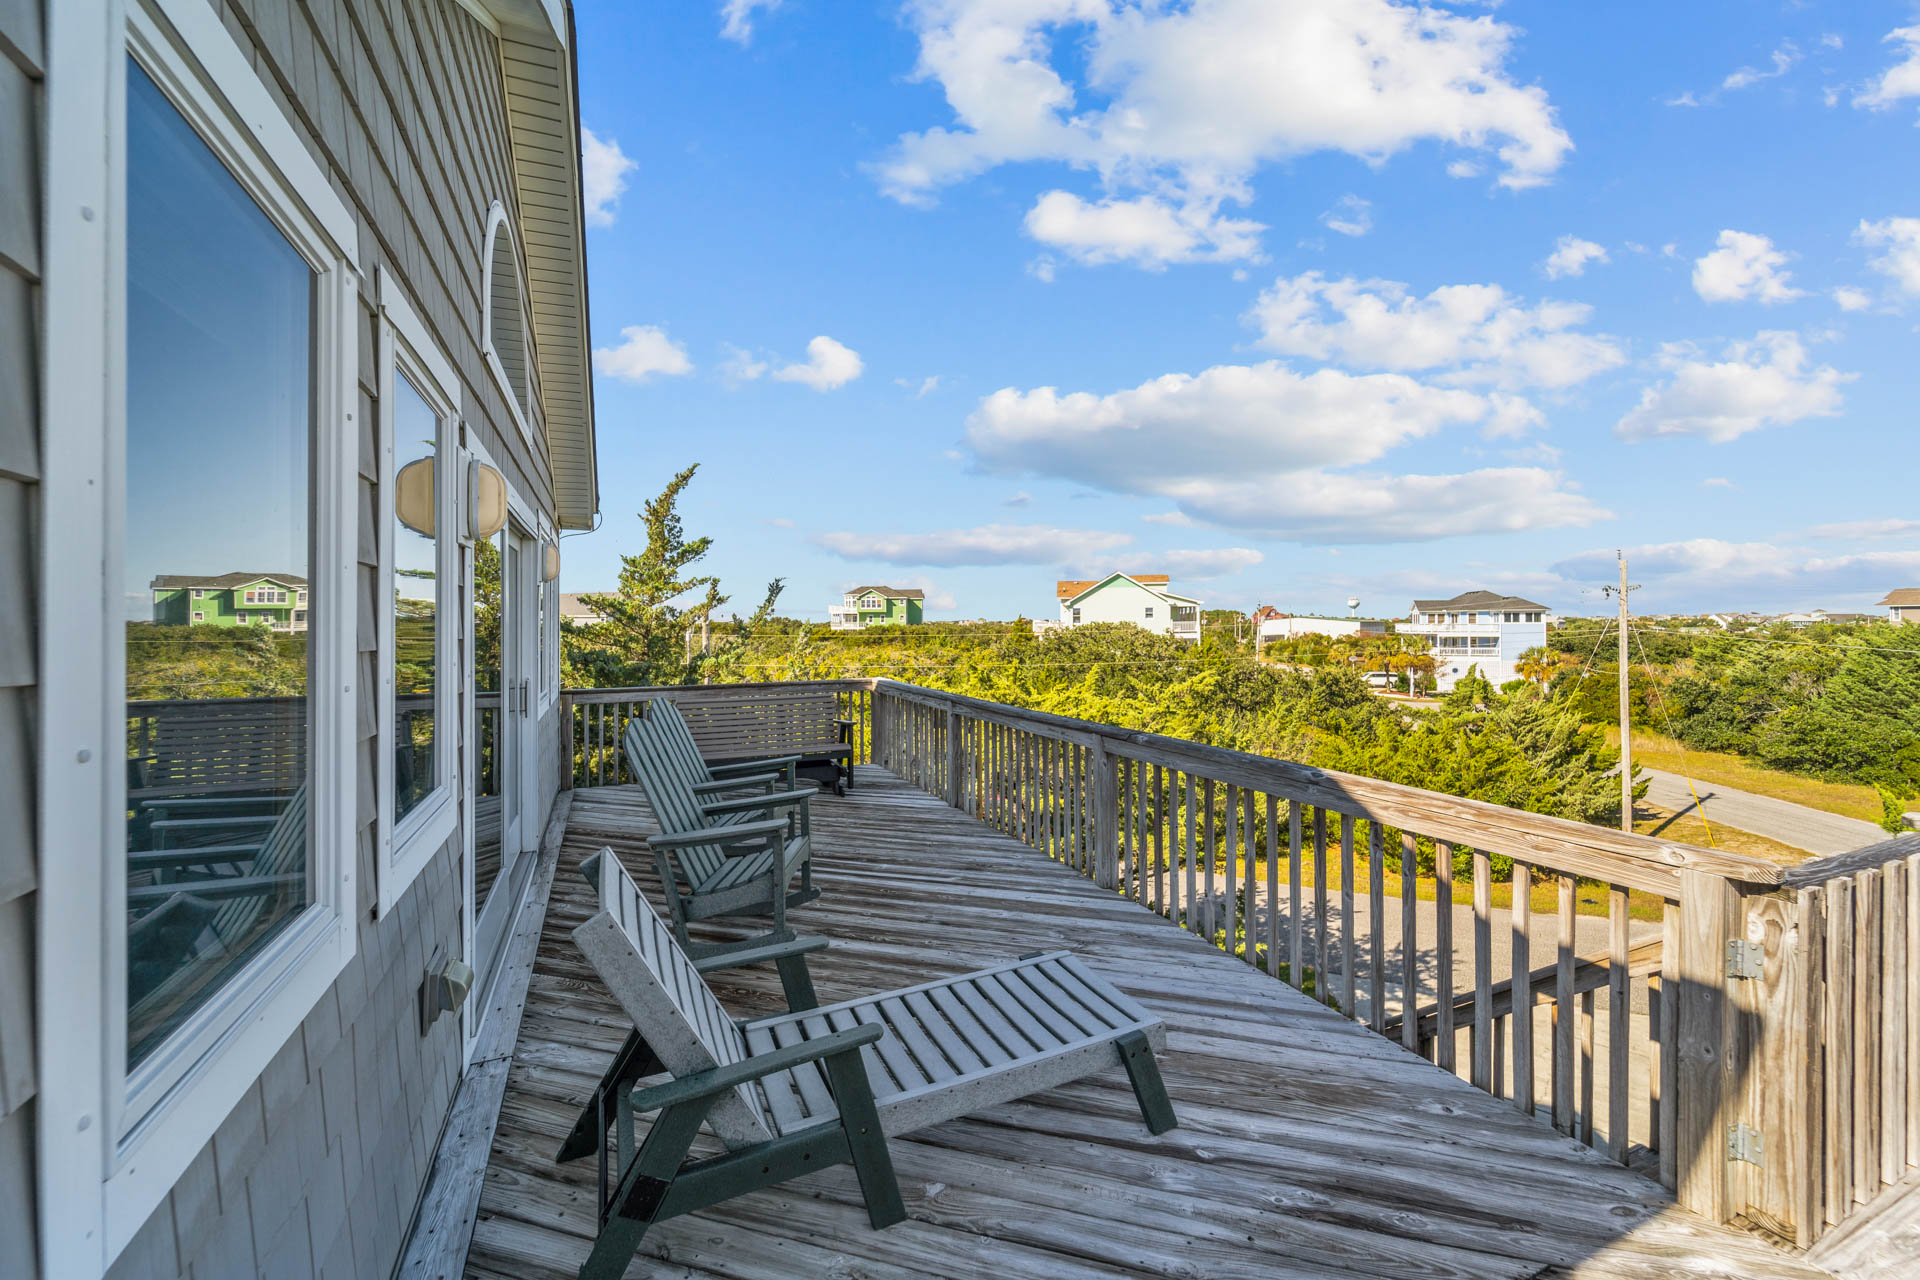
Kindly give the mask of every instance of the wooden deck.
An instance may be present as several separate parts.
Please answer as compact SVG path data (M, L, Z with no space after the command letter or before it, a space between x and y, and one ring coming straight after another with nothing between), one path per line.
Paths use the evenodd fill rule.
M1176 928L869 765L850 798L815 800L816 877L825 894L798 914L799 928L834 940L813 968L823 1002L965 971L1041 948L1066 946L1167 1021L1170 1043L1161 1063L1181 1127L1158 1139L1146 1134L1122 1071L932 1128L892 1145L911 1220L879 1233L869 1228L850 1169L832 1169L654 1229L628 1275L672 1277L919 1276L1448 1277L1815 1277L1828 1275L1752 1237L1679 1211L1663 1190ZM647 808L632 787L576 791L466 1268L474 1277L571 1277L593 1234L593 1160L557 1167L550 1157L626 1029L620 1012L573 948L567 933L592 910L578 860L611 844L651 893ZM738 973L715 989L737 1015L782 1009L775 974Z

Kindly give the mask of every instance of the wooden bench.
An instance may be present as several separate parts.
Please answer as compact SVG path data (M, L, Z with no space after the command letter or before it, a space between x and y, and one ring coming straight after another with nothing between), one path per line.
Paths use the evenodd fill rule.
M841 716L838 695L833 689L793 689L770 685L702 686L696 696L678 700L683 716L704 759L715 766L754 762L776 757L799 756L799 774L843 796L852 785L854 749L850 739L854 721Z

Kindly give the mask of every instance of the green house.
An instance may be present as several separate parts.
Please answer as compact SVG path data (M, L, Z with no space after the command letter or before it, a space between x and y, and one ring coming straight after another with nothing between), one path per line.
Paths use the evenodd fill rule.
M829 606L829 623L833 630L854 630L883 625L920 625L923 620L924 591L920 589L903 589L877 585L868 585L849 590L844 594L842 604Z
M288 574L230 573L208 577L188 575L158 575L151 581L154 623L166 625L262 625L278 631L304 632L308 625L308 582L304 577Z

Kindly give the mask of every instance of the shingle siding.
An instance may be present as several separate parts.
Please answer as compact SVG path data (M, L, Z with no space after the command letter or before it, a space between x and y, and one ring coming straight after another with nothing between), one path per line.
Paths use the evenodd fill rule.
M551 518L555 507L544 444L528 448L480 354L481 261L486 208L497 199L518 219L498 41L454 0L208 0L351 210L360 230L358 649L358 953L114 1264L116 1277L387 1276L391 1271L462 1069L458 1017L442 1017L422 1036L415 999L429 957L460 954L463 881L458 833L433 857L395 908L376 920L375 750L379 519L374 289L376 267L397 277L459 374L468 437L490 453L520 493ZM35 1276L32 972L35 851L32 815L35 788L34 575L37 554L38 176L42 0L0 0L0 597L28 606L0 611L0 810L11 818L0 826L0 1276ZM560 783L552 720L540 732L543 805Z
M33 998L37 867L36 749L37 701L37 490L41 453L38 401L39 335L40 157L46 144L42 100L44 14L40 0L0 0L0 594L12 604L0 612L0 814L8 815L0 825L0 1276L32 1276L37 1272L35 1219L36 1043Z

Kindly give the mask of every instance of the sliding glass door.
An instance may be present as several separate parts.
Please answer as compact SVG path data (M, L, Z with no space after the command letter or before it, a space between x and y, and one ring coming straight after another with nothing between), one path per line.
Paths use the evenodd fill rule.
M505 528L475 546L471 584L473 651L472 677L475 733L469 765L472 784L473 839L469 881L470 900L474 905L473 957L476 999L484 999L530 867L531 822L523 820L530 752L533 573L533 540L511 519Z

